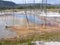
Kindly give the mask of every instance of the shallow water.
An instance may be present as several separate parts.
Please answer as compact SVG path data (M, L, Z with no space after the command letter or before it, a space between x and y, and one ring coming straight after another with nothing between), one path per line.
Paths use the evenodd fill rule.
M27 23L28 22L24 21L26 19L26 15L21 15L16 13L13 15L1 16L0 17L0 38L11 37L17 36L16 35L16 33L6 29L5 28L6 25L10 26L15 25L26 25ZM36 24L42 24L46 21L40 19L37 17L32 15L28 15L27 17L28 21L29 21ZM53 17L50 19L55 19ZM47 19L50 18L49 16ZM14 16L14 17L13 18L13 16ZM60 19L60 18L59 17L59 19ZM58 19L57 18L57 20L58 20Z
M16 33L7 29L5 29L6 24L7 25L9 26L16 25L23 25L27 24L26 21L22 21L26 19L26 15L15 14L13 18L13 15L8 16L10 15L6 16L0 16L0 38L8 38L16 36ZM34 23L41 24L43 21L39 19L38 18L33 16L34 15L28 15L27 17L30 22ZM34 22L34 20L35 20L35 21Z

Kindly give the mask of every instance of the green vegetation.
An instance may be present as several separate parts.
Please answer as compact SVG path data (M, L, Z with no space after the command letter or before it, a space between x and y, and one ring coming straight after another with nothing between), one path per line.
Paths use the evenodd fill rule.
M16 41L11 41L7 40L3 41L0 42L0 45L22 45L26 44L27 45L31 45L31 41L38 41L36 40L41 41L41 40L44 41L60 41L60 33L46 33L40 34L36 33L31 35L30 35L25 38L19 39L14 40Z
M40 5L42 6L36 5L32 6L25 6L17 7L17 9L27 9L25 8L31 9L35 9L33 8L40 9L46 9L44 8L49 9L57 9L55 8L59 9L60 7L60 6L44 6Z

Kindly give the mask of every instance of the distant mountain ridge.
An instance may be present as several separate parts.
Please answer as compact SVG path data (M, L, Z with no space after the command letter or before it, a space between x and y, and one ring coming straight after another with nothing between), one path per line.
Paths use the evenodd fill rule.
M18 8L16 7L24 8L28 8L26 7L32 8L36 8L34 7L39 8L44 8L46 6L50 7L48 6L60 7L60 4L55 5L57 4L46 4L38 3L34 3L22 4L15 4L14 2L8 1L0 1L0 9L3 8L1 9L7 8L5 9L10 8Z
M55 8L60 9L60 4L48 4L36 3L30 3L26 4L17 4L18 6L19 7L23 9L24 8L40 8L38 9L42 8L46 8L50 9L53 8L54 9Z
M26 4L16 4L19 6L33 6L40 5L38 6L44 5L42 6L47 5L45 4L39 3L30 3ZM52 4L47 4L48 5L46 6L52 6Z
M12 8L16 6L17 5L13 2L7 1L0 1L0 8Z
M29 3L27 4L18 4L17 3L18 7L25 8L23 7L28 8L43 8L47 6L47 7L51 6L52 8L52 6L56 7L57 5L48 4L36 3Z

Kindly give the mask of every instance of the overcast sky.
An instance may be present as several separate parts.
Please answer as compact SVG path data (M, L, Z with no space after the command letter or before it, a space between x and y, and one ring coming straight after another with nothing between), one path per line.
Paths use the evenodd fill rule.
M60 4L60 0L47 0L47 3L54 4ZM16 3L21 3L19 4L24 3L25 3L25 0L6 0L8 1L12 1ZM26 3L33 3L34 0L26 0ZM41 0L35 0L35 3L41 3L43 1Z

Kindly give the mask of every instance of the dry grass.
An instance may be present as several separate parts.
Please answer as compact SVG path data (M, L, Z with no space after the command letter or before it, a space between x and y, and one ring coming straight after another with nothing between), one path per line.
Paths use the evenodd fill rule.
M9 27L11 30L16 32L19 37L19 38L16 37L12 39L7 39L4 41L3 41L6 45L7 43L11 44L16 44L14 43L18 44L25 43L29 43L31 41L38 41L36 40L42 41L40 40L45 41L60 41L60 28L59 28L55 26L45 26L47 27L43 26L39 26L35 25L37 26L31 25L29 26L31 27L23 26L11 26ZM13 43L11 43L11 42L12 42Z

